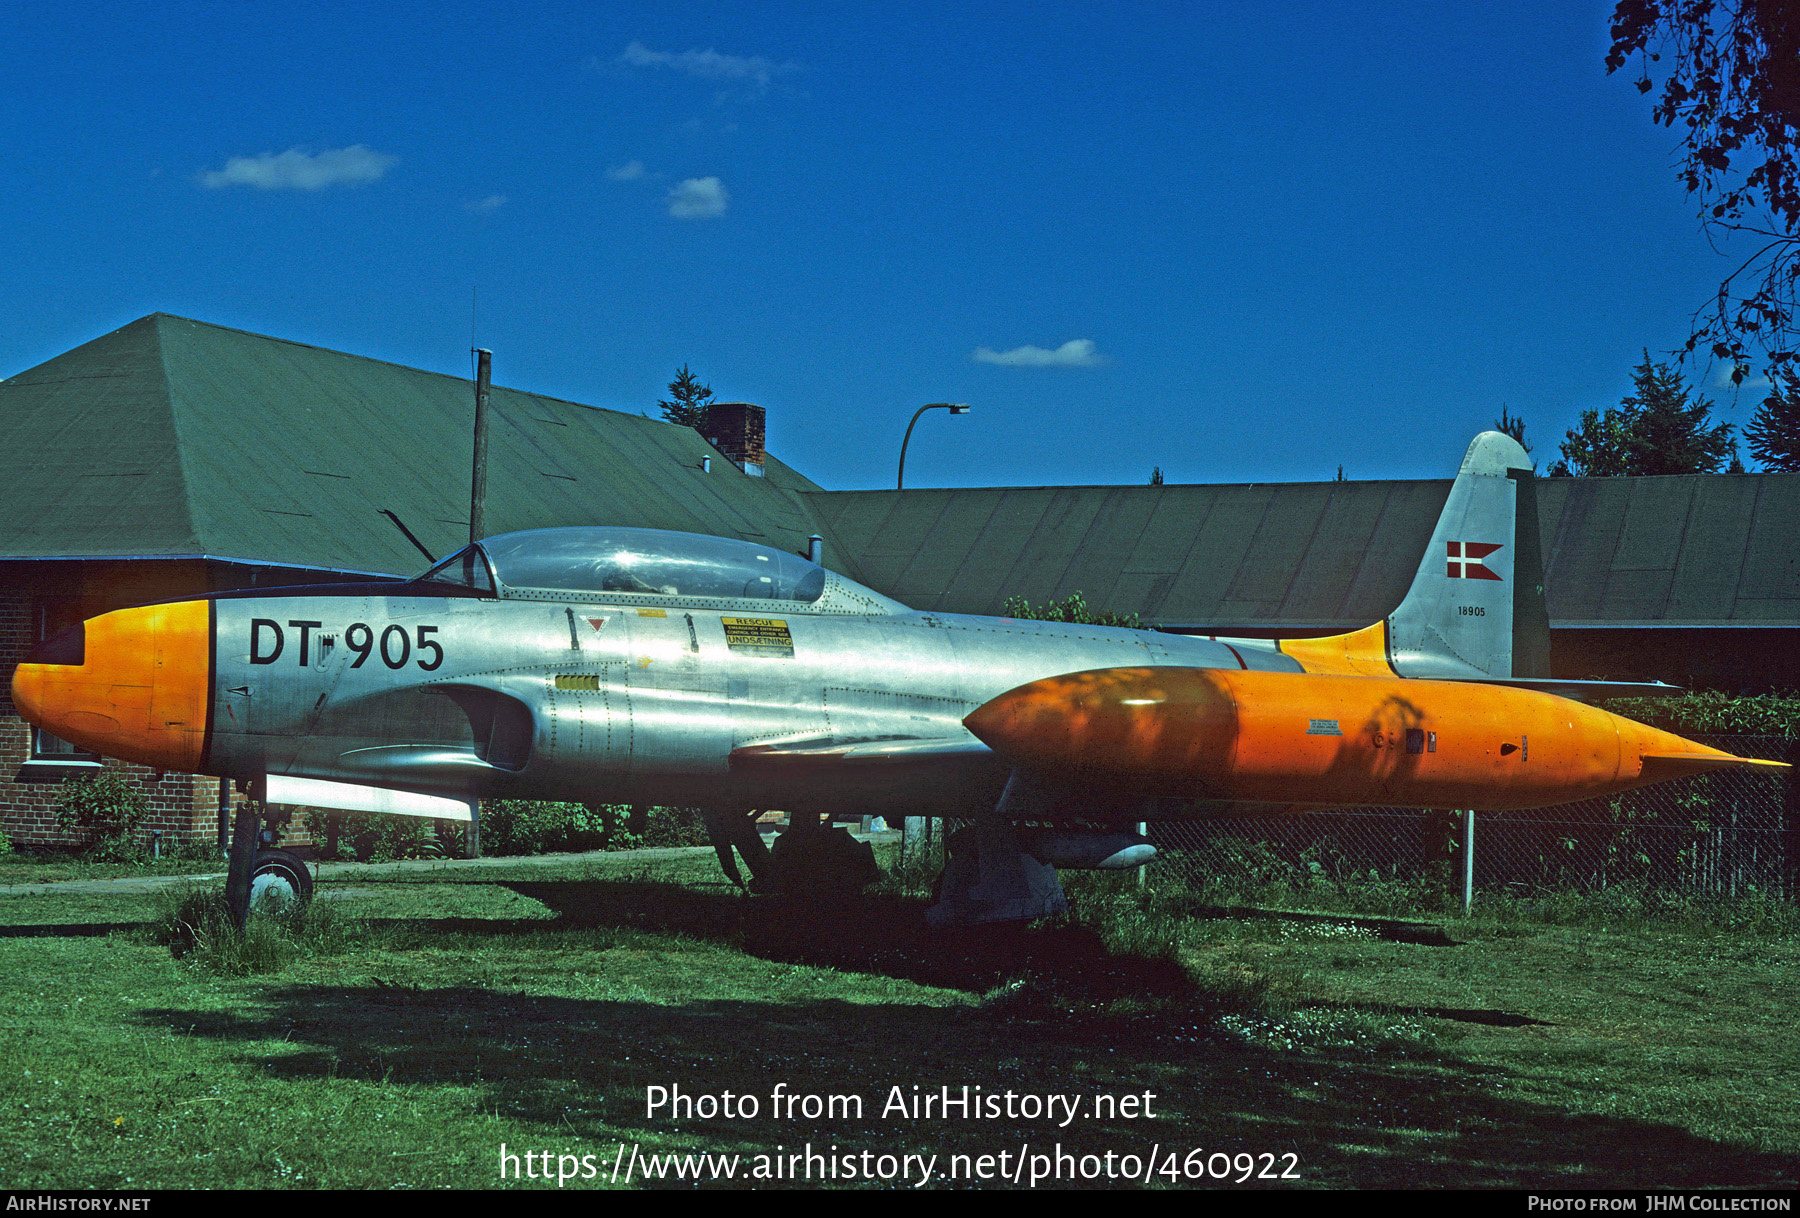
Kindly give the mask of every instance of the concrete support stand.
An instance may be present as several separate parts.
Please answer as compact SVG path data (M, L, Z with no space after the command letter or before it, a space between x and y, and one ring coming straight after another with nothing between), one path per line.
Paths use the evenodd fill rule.
M976 849L953 849L945 866L939 902L925 912L928 925L935 927L1027 920L1064 914L1069 907L1054 869L1023 850L1013 823L998 814L977 818L973 831Z

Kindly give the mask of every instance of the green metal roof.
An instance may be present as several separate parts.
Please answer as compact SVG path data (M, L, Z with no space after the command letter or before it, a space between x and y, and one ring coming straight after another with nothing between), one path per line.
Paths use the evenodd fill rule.
M1091 606L1140 615L1149 623L1226 632L1237 628L1354 629L1387 615L1405 593L1449 491L1449 480L826 492L804 496L879 589L915 608L995 614L1010 595L1040 603L1081 591ZM1746 474L1538 481L1539 523L1553 626L1800 626L1800 475Z
M605 522L739 537L802 552L811 532L825 536L827 564L917 608L995 614L1009 595L1041 602L1081 591L1093 606L1141 614L1147 622L1212 630L1270 628L1353 629L1386 615L1403 595L1449 489L1449 480L830 492L771 457L764 477L747 476L688 427L497 387L492 394L488 519L491 531ZM466 380L156 313L0 383L0 559L200 555L269 564L394 573L417 571L424 560L383 512L393 512L438 556L466 541L473 389ZM1540 480L1538 492L1548 606L1553 626L1800 626L1800 474Z
M156 313L0 383L0 492L9 509L0 516L0 558L200 555L339 570L404 573L421 569L424 559L383 512L393 512L437 556L466 544L473 399L470 381ZM566 524L610 523L734 536L803 552L816 527L798 495L817 486L775 460L766 478L746 475L688 427L498 387L491 394L487 520L490 533ZM844 549L827 540L827 563L857 577Z

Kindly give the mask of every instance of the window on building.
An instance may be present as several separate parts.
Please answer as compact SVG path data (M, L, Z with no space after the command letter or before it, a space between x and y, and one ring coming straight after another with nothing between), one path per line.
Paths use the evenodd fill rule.
M76 763L99 763L99 756L40 728L33 727L31 760L45 762ZM77 606L64 602L39 602L36 614L36 638L41 641L82 620L84 615Z

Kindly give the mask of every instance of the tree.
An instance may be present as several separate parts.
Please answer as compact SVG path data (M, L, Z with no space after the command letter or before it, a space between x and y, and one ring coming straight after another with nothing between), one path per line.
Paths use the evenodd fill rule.
M1494 429L1515 439L1528 454L1532 451L1533 445L1525 439L1525 422L1521 416L1511 416L1503 403L1502 415L1495 421Z
M1752 455L1767 469L1778 472L1800 472L1800 370L1788 369L1777 376L1775 384L1744 431Z
M1148 485L1157 486L1164 484L1164 477L1159 465L1153 468Z
M1108 610L1093 610L1086 604L1083 592L1076 590L1061 600L1050 600L1039 606L1034 606L1024 597L1009 597L1003 603L1002 616L1023 620L1037 620L1121 627L1133 629L1154 629L1143 625L1137 613L1121 614Z
M1643 361L1633 373L1634 393L1622 399L1619 407L1584 411L1577 427L1570 429L1560 447L1562 456L1548 471L1555 476L1617 476L1716 472L1736 450L1731 423L1710 424L1709 413L1715 403L1703 398L1691 399L1680 372L1669 364L1651 361L1646 349Z
M685 363L668 386L672 400L659 400L663 416L667 421L681 425L698 428L704 424L713 393L709 386L701 383Z
M1800 276L1800 169L1795 160L1800 124L1800 4L1792 0L1617 0L1611 24L1612 45L1605 61L1609 75L1636 56L1640 65L1637 90L1648 95L1655 86L1649 70L1668 56L1662 90L1653 107L1653 122L1686 128L1679 178L1700 207L1700 221L1709 236L1748 235L1755 247L1721 283L1712 300L1696 312L1685 350L1731 361L1733 384L1743 383L1755 351L1766 361L1771 376L1796 360L1796 290Z

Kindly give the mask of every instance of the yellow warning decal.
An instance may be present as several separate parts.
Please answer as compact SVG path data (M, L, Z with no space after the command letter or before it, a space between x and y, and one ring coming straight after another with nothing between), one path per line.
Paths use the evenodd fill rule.
M667 614L666 610L658 608L640 608L636 611L638 616L649 618L666 618Z
M731 651L763 658L793 658L795 653L789 628L785 620L773 619L722 617L721 620L728 647Z

